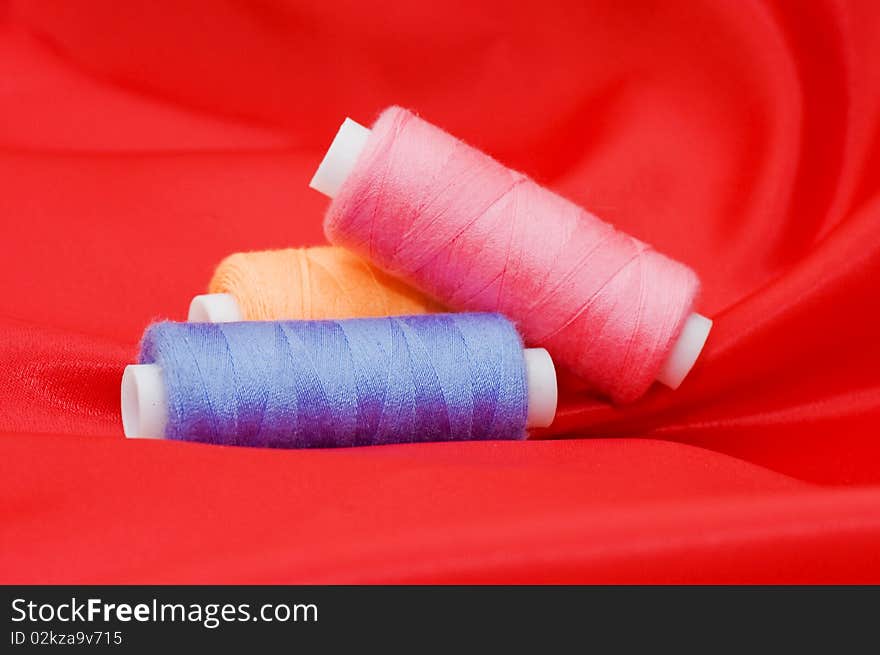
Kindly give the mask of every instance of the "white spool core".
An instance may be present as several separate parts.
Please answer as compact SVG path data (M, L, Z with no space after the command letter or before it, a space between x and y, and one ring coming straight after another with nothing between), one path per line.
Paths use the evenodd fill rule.
M673 390L678 388L693 366L700 354L707 339L713 323L711 319L697 313L692 313L686 320L681 333L657 376L657 380Z
M353 168L371 131L347 117L341 126L310 184L312 188L332 198ZM657 376L659 382L673 389L677 389L695 363L705 343L713 322L706 317L694 312L687 320L679 338Z
M125 436L129 438L164 438L168 418L167 395L160 367L156 364L128 365L123 374L121 389L121 401L122 419ZM528 406L527 427L546 427L551 424L555 415L557 403L557 384L555 370L552 360L545 349L525 349L524 354L528 391Z
M543 348L526 348L524 354L528 394L527 427L547 427L551 425L555 417L558 399L557 377L554 364L547 350Z
M371 131L367 128L346 117L342 124L327 153L319 166L310 183L310 187L332 198L353 169L366 143Z
M243 317L236 299L230 294L220 293L222 294L206 294L195 296L192 300L189 308L188 321L193 322L221 323L242 321Z
M126 367L122 378L121 393L121 407L122 419L125 436L129 438L163 438L168 419L167 398L165 386L160 367L154 364L130 365Z

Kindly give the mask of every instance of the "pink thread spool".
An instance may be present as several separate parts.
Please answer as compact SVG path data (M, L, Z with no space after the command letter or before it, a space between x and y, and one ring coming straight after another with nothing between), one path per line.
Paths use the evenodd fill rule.
M609 225L588 212L403 109L392 107L383 112L371 131L346 118L309 186L333 198L325 219L325 232L332 243L345 246L452 307L466 310L503 312L516 322L528 344L545 347L556 360L601 393L620 403L640 398L655 379L676 389L694 365L711 328L712 320L691 311L700 285L695 272Z

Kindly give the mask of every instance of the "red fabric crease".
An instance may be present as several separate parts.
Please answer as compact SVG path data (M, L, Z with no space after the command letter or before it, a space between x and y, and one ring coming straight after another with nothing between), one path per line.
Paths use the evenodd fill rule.
M880 274L880 6L867 1L629 2L485 2L435 7L414 3L215 2L22 1L0 4L0 497L0 582L880 582L880 355L876 283ZM427 444L337 451L283 452L123 440L118 413L118 380L147 322L158 317L183 318L190 295L203 290L216 263L231 251L321 243L321 216L327 202L306 185L337 125L346 114L367 124L390 103L407 106L695 268L705 283L700 306L716 323L699 365L676 393L658 387L632 406L612 407L566 386L555 426L530 443Z

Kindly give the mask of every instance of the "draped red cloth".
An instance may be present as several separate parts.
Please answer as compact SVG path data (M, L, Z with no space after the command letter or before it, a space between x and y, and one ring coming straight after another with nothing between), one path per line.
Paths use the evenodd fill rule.
M0 581L65 583L434 582L880 582L880 119L880 4L866 0L758 1L383 2L23 0L0 4ZM343 116L368 123L389 104L402 104L697 269L705 285L699 309L716 320L705 354L678 392L655 388L640 403L616 408L568 388L554 428L532 442L428 444L329 451L273 451L123 439L118 410L119 380L145 326L155 317L183 318L191 295L204 290L216 262L233 251L320 243L324 199L306 185Z

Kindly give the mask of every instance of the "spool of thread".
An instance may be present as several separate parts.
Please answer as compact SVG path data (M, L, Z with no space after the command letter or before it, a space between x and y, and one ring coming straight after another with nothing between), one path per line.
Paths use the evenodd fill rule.
M525 349L513 325L499 314L433 314L420 316L318 321L207 323L157 323L147 328L141 344L140 364L127 366L122 379L121 404L124 431L127 437L163 438L231 445L304 448L371 445L401 442L524 438L526 427L545 427L553 421L557 398L555 369L545 349Z
M711 328L711 320L691 311L700 285L695 273L593 215L399 107L386 109L370 130L346 118L310 185L333 199L325 219L324 230L331 243L346 247L454 309L501 312L514 320L529 345L546 347L557 363L563 365L597 391L620 403L632 401L644 394L655 379L676 389L695 363Z
M344 248L329 246L233 253L219 264L209 284L209 293L197 296L191 302L188 320L196 322L233 322L245 320L317 320L436 313L444 311L440 305L401 281L373 266Z

